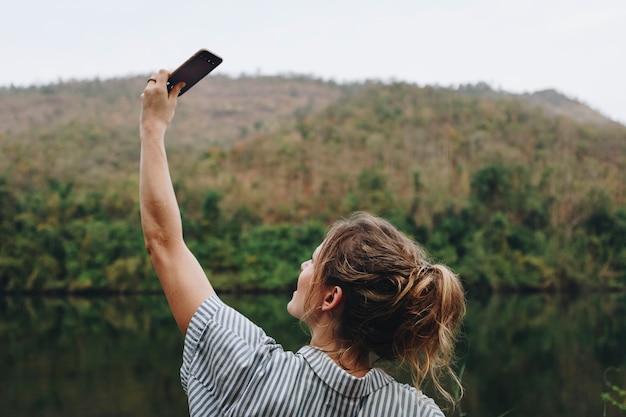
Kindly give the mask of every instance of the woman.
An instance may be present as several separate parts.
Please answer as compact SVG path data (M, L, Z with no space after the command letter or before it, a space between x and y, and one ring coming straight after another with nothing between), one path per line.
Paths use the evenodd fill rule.
M176 85L168 95L166 84L169 72L162 70L153 74L142 95L140 185L141 218L146 245L176 321L185 338L181 380L188 397L191 416L442 416L440 409L418 389L395 381L371 362L379 359L407 362L414 372L416 388L428 379L448 399L440 383L441 371L455 377L450 368L455 336L465 309L463 289L457 277L446 266L430 264L421 248L384 220L362 213L335 224L310 259L302 264L296 290L288 306L289 313L303 321L311 330L311 342L296 353L286 352L260 329L219 299L198 262L183 240L181 219L168 168L164 142L166 130L173 117L178 93L183 85Z

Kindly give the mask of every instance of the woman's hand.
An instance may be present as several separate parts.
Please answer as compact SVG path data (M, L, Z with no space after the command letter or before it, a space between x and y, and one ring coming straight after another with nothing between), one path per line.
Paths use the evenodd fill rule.
M167 87L167 83L170 73L163 69L153 73L149 79L142 95L142 108L140 120L141 129L159 129L163 133L173 118L177 102L178 93L183 88L185 84L181 82L174 86L168 95Z

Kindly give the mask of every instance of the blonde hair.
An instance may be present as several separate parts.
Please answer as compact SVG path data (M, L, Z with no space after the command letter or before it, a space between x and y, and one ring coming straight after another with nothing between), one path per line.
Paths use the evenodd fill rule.
M442 377L447 374L461 389L460 382L451 367L457 333L465 313L465 296L459 279L447 266L430 263L422 247L399 231L387 221L363 212L356 212L349 219L336 222L328 232L322 244L314 266L313 283L307 296L307 309L312 307L313 286L341 286L345 306L335 333L344 354L349 350L360 359L367 358L372 353L384 360L398 361L411 365L414 386L420 390L425 380L430 380L438 392L453 405L456 399L443 388Z

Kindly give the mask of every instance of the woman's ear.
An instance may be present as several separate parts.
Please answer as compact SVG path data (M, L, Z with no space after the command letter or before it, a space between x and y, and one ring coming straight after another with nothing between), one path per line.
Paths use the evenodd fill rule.
M343 295L342 288L338 286L334 286L328 288L324 294L324 296L321 307L321 311L332 311L337 309L343 306L342 302L343 300Z

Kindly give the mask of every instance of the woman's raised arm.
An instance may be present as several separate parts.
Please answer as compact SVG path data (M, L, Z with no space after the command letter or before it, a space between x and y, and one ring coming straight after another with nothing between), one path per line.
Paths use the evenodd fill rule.
M215 293L199 263L184 242L180 213L170 176L165 147L165 133L174 115L178 93L185 83L177 84L168 95L166 84L170 73L165 70L159 70L149 79L142 95L142 108L140 122L141 154L140 165L140 204L141 220L146 247L149 253L175 319L182 333L185 334L191 318L201 303L207 298Z

